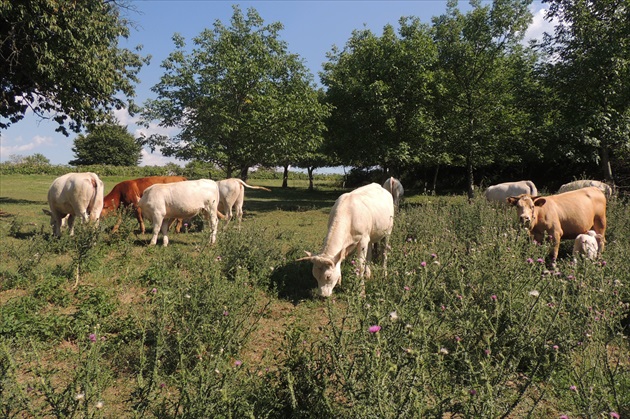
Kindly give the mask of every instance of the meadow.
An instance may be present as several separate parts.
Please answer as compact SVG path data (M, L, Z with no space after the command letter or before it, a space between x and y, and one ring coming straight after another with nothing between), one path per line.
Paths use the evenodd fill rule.
M110 233L116 217L104 219L99 226L77 225L75 237L53 238L45 209L47 188L56 176L9 174L0 181L0 417L12 417L305 418L536 417L599 418L630 417L630 205L623 198L613 199L608 204L607 246L601 260L572 262L570 241L563 243L555 269L544 261L550 246L532 243L518 225L514 209L489 204L480 197L470 202L463 196L425 196L409 191L396 217L386 273L375 263L363 299L351 258L342 266L343 280L329 299L316 298L310 262L296 262L306 251L320 251L330 208L343 189L320 178L313 193L306 190L307 181L293 178L285 191L275 179L249 179L249 183L273 188L272 192L246 190L242 228L221 223L216 245L207 246L207 233L199 220L190 221L183 234L171 234L169 247L147 247L151 234L138 234L136 219L127 215L118 233ZM102 176L107 192L125 176Z

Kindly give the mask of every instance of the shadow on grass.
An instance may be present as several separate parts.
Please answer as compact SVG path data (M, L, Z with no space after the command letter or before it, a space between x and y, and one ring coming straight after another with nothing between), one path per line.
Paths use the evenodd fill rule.
M313 298L316 281L312 274L312 263L291 261L286 264L275 269L271 276L271 288L277 292L278 298L290 301L293 305L297 305L300 301Z
M296 212L328 208L332 207L335 201L344 191L322 191L316 190L311 192L306 189L283 188L275 188L270 192L255 190L246 190L245 196L244 209L259 212L269 212L278 210Z
M48 207L48 202L46 201L36 201L21 199L17 199L5 197L0 197L0 205L5 204L31 205L43 205L47 207Z

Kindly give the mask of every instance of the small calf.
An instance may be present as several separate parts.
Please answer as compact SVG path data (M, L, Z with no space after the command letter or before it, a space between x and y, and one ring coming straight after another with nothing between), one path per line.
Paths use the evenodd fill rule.
M578 255L581 255L586 258L593 260L595 260L601 253L604 237L592 230L590 230L586 233L580 234L576 237L574 245L573 254L574 260L577 260Z

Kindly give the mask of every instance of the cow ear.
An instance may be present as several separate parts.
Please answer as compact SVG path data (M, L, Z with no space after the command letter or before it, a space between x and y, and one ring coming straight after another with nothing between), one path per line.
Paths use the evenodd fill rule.
M42 209L42 210L45 215L52 216L51 212L50 211L46 209Z
M518 201L519 200L518 197L512 196L513 197L508 197L506 200L508 204L514 206Z
M534 206L542 206L546 203L546 199L544 198L536 198L534 201Z

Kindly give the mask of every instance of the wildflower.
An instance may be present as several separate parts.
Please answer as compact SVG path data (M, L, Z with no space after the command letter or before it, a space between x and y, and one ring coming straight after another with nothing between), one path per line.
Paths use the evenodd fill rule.
M492 301L497 301L497 296L493 294L490 298L491 298Z
M446 307L443 305L441 305L441 310L444 311L446 310Z
M569 389L571 390L569 391L577 392L577 387L575 385L571 385Z
M371 333L376 333L380 331L381 330L381 326L377 325L373 325L369 327L368 331Z
M457 336L454 337L455 341L459 343L462 339L461 337Z
M404 286L404 290L407 291L411 290L410 289L410 287L408 286Z
M602 261L601 264L601 266L606 266L607 262L606 261ZM611 415L612 417L612 412Z
M464 299L462 298L464 297L458 294L456 294L456 298L460 300Z
M408 242L412 242L413 239L410 237L408 237L406 241Z
M557 345L553 345L553 349L556 351L560 350L559 349L559 346Z
M216 261L221 261L221 259L222 259L220 255L216 257Z
M620 416L617 412L611 411L610 413L610 417L615 419L619 419L620 417Z
M398 319L398 316L396 311L393 311L389 313L390 320L394 321Z
M95 404L95 408L98 409L99 409L103 408L104 404L104 402L103 401L99 401Z
M491 350L490 349L486 349L485 348L484 353L486 356L490 356L491 352Z
M528 293L530 296L537 297L539 296L539 291L535 290L533 290Z
M154 294L158 293L157 292L157 288L154 288L150 291Z
M223 311L223 316L228 316L229 314L230 313L226 310Z
M423 267L426 267L427 264L426 261L423 261L419 264Z
M540 258L538 258L537 261L539 263L544 263L544 259Z
M89 340L92 342L96 342L97 338L96 339L96 334L92 333L90 334L89 335Z
M242 361L238 360L237 359L234 363L235 366L239 366L242 365Z
M165 388L166 384L165 383L161 383L160 386L160 388L163 388L161 389Z
M569 275L568 274L567 279L571 280L575 279L574 275Z
M75 395L75 400L79 401L84 399L85 397L85 393L79 393Z
M353 266L356 265L356 261L354 260L355 259L351 260L351 263Z
M527 263L532 264L534 262L532 258L528 258L526 261Z
M469 393L470 393L471 396L475 396L477 393L478 392L474 389L471 389Z
M448 349L444 347L442 347L439 351L440 354L444 355L448 355L449 353Z
M191 297L191 295L189 294L185 294L185 298L188 299L192 298Z
M436 259L437 258L437 254L433 253L431 254L431 258Z
M569 416L567 415L562 415L561 414L560 419L569 419Z

